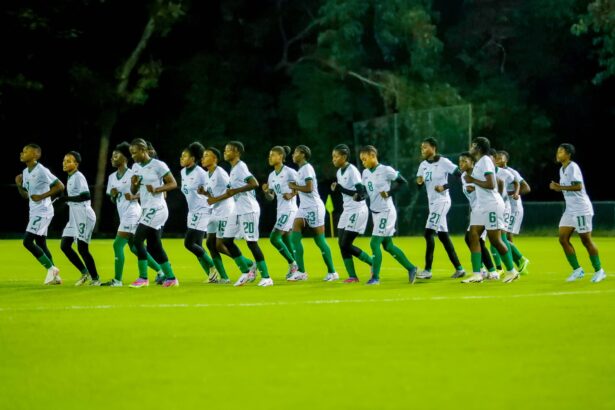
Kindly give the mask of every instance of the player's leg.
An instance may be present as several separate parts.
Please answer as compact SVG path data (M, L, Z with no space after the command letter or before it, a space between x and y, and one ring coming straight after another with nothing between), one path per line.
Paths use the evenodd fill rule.
M431 271L432 269L433 257L435 249L435 242L436 230L429 228L425 228L424 233L424 238L426 242L425 261L424 269L418 275L418 279L430 279L432 276Z
M466 235L467 239L467 243L471 254L472 275L468 278L462 281L462 283L478 283L483 281L483 275L481 274L482 258L480 240L481 235L485 228L478 212L472 211L471 218L470 227Z
M148 227L147 234L147 252L149 252L160 265L161 268L165 275L165 280L162 287L172 287L179 286L179 282L175 276L162 242L162 229L156 229L152 227Z
M416 266L409 261L405 254L401 249L394 245L392 236L384 238L382 243L383 247L388 253L392 255L394 259L404 267L408 272L409 282L414 284L416 277L417 270Z
M100 280L94 259L90 251L88 242L78 239L77 242L77 247L79 254L81 258L85 264L86 268L90 275L91 279L91 285L95 286L100 284Z
M214 266L213 261L202 246L202 243L205 232L196 229L188 228L184 240L184 244L185 248L195 255L199 263L208 277L210 274L210 269Z
M295 260L298 266L298 271L287 279L292 281L297 280L303 280L307 279L307 275L304 263L304 250L302 244L302 230L305 225L305 220L302 216L302 210L300 209L298 213L296 218L293 223L293 230L291 234L291 238L292 244L294 251ZM293 279L296 277L298 279Z

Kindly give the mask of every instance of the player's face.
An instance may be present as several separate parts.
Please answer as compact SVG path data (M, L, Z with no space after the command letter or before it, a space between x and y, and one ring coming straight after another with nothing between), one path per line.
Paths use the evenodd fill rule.
M475 158L479 155L479 151L477 147L476 143L472 143L470 147L470 151L471 155Z
M183 167L190 167L194 165L195 163L195 158L191 155L189 151L185 150L184 150L180 158L180 165Z
M427 159L435 155L435 149L429 144L425 142L421 144L421 154L423 159Z
M77 169L78 165L73 155L65 155L63 161L63 171L64 171L68 173L72 172Z
M230 145L226 145L224 151L224 159L227 161L231 161L236 159L238 155L238 152L234 146Z
M37 154L36 149L35 149L31 147L24 147L21 153L20 154L20 161L25 163L31 161L35 159L37 159Z
M297 149L295 149L292 156L293 162L296 164L300 164L304 159L304 153L301 151Z
M470 159L467 157L461 156L463 157L459 157L459 167L461 171L466 172L472 169L472 165L473 165Z
M495 162L498 167L505 167L506 165L506 158L504 155L500 154L499 154L495 156Z
M332 156L332 161L333 165L337 168L339 168L343 167L346 163L346 157L345 155L341 155L338 151L334 150L333 149Z
M373 153L368 152L364 152L360 154L360 159L364 168L369 168L369 169L373 168L376 164L377 162L377 158L375 154Z
M566 150L560 147L560 148L557 149L556 156L556 161L560 163L567 161L570 157Z
M274 151L270 151L269 154L268 161L270 166L275 166L282 163L283 162L282 157L283 156L279 153Z
M140 147L135 145L131 145L129 149L133 160L137 163L145 162L146 150Z
M121 152L117 151L113 151L112 155L111 160L112 167L117 168L123 164L127 162L127 160Z
M201 160L201 164L203 167L208 168L216 163L217 159L214 153L208 150L206 150L203 155L202 159Z

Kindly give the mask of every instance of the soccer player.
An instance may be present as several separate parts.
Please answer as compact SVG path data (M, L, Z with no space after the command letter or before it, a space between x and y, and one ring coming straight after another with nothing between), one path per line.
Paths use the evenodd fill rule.
M82 159L80 154L75 151L71 151L64 156L63 165L63 170L68 173L68 180L66 186L67 196L58 198L57 203L67 202L69 206L69 220L62 234L61 249L70 261L81 273L81 277L74 286L82 286L88 283L92 286L100 286L101 284L94 259L89 250L89 245L96 220L96 216L91 206L91 197L88 185L85 177L78 169ZM79 255L72 248L72 244L76 240Z
M473 274L462 283L483 282L481 271L481 251L479 238L485 228L491 244L495 246L507 270L503 280L506 284L518 279L519 274L514 268L511 253L503 239L501 233L504 226L503 216L505 207L503 199L497 190L497 183L494 163L488 154L490 147L489 139L482 137L474 138L471 148L471 153L476 161L471 175L467 174L464 176L465 182L475 184L476 200L476 205L471 214L470 223L470 246Z
M147 142L140 138L132 140L130 147L130 153L137 166L133 166L134 174L131 178L131 194L139 193L142 209L142 213L134 237L134 242L138 258L139 278L132 283L129 287L138 288L149 286L149 281L147 276L148 260L148 251L159 264L164 273L163 287L174 287L179 286L179 282L175 276L165 251L162 245L162 229L168 217L168 209L163 193L177 188L177 182L165 163L157 159L151 158L148 152ZM144 244L147 240L147 250Z
M286 260L289 267L286 278L288 278L298 271L298 266L293 255L294 251L290 239L290 235L297 210L296 196L297 192L291 189L288 184L297 180L298 176L297 171L283 164L286 158L291 152L291 148L287 146L274 146L270 151L268 160L270 166L274 166L274 170L269 175L267 183L262 186L263 191L266 199L270 201L277 197L276 220L274 228L270 236L270 242Z
M419 166L416 177L416 183L420 186L425 185L428 197L429 207L429 213L424 234L426 242L425 267L423 271L417 274L418 279L432 279L432 267L435 244L434 238L436 234L443 245L455 270L451 278L459 278L464 276L465 272L460 262L448 233L447 216L451 206L451 199L449 194L448 177L451 174L461 175L456 165L446 158L438 155L438 141L433 138L426 138L421 144L421 153L423 160Z
M187 226L187 230L184 241L184 246L197 257L200 264L207 275L209 283L215 283L218 278L218 274L214 266L212 258L208 255L202 245L203 239L206 233L212 210L205 197L198 194L198 187L206 185L207 179L207 172L197 164L197 160L201 159L205 150L202 144L198 142L193 142L183 150L180 159L180 165L183 167L181 171L181 191L185 195L188 206Z
M293 162L299 166L297 181L288 183L291 189L298 191L300 202L298 211L293 224L293 232L291 237L299 270L286 279L290 281L296 281L307 280L308 276L305 268L303 254L303 247L301 242L303 229L306 225L312 229L315 234L314 241L320 250L327 268L327 274L323 280L329 282L338 280L339 276L334 267L330 249L325 239L325 206L319 195L316 175L312 165L308 162L311 156L311 150L306 145L298 145L293 152Z
M373 230L370 245L373 253L372 276L366 285L378 285L382 260L381 246L389 253L408 271L409 281L413 284L416 278L417 268L408 260L403 251L394 245L392 239L395 229L397 214L391 195L393 192L391 188L392 181L401 184L408 183L399 172L389 166L379 164L377 148L368 144L360 149L360 159L364 167L362 175L362 181L370 201L369 207L372 214Z
M207 185L197 192L207 197L208 204L214 208L208 228L208 236L207 245L212 255L214 264L221 277L218 283L226 284L230 283L219 253L224 253L233 259L242 274L249 274L253 279L256 266L252 261L244 257L234 241L239 232L235 201L229 193L230 178L228 173L222 168L217 165L222 154L215 148L211 147L206 149L203 158L202 165L208 169Z
M470 206L470 210L473 210L476 204L476 198L475 185L465 181L464 176L467 174L472 174L474 165L474 159L470 153L471 152L462 152L459 157L459 168L462 172L461 179L463 187L463 192L468 200ZM488 279L499 279L499 274L497 273L489 252L484 241L487 233L484 230L479 239L481 250L481 255L482 263L488 271L483 276ZM469 225L465 235L465 241L469 248L470 246L470 228Z
M506 188L508 194L510 206L510 213L508 221L507 234L507 238L512 250L513 259L519 269L519 273L523 275L528 273L529 259L523 256L513 242L513 236L519 234L524 214L521 196L529 193L531 190L530 186L516 170L508 166L510 156L507 151L499 150L495 156L497 166L507 170L513 174L518 185L514 184L509 184Z
M559 183L552 181L549 188L557 192L563 192L566 207L559 224L559 241L573 270L572 274L567 279L568 283L577 280L584 278L584 271L578 262L574 247L569 240L576 229L584 246L587 250L593 267L595 271L591 281L595 283L602 281L607 277L601 266L598 249L592 239L592 220L594 213L592 204L586 192L583 176L577 163L571 160L575 154L574 145L565 143L559 146L556 153L556 160L562 165L560 169L560 179Z
M343 211L338 222L338 241L345 266L349 276L344 282L349 283L359 282L353 260L353 256L372 267L372 258L365 252L353 244L356 237L365 232L369 215L369 211L365 201L365 188L361 180L361 175L356 167L348 161L350 157L350 148L344 144L340 144L333 149L332 156L333 165L337 168L336 181L332 183L331 188L332 192L340 192L343 199Z
M225 233L224 242L230 252L233 245L241 256L240 252L233 241L238 232L245 240L254 258L256 267L262 276L258 286L265 287L273 285L273 281L270 277L263 253L258 244L259 234L260 207L256 199L255 189L259 187L259 183L249 170L246 164L240 159L245 151L243 144L238 141L230 141L225 145L224 157L232 166L229 178L229 187L225 195L234 198L235 204L236 232L230 231ZM255 280L255 264L245 266L246 271L243 266L239 264L242 274L233 286L242 286ZM242 258L245 262L249 259Z
M59 270L53 263L52 255L47 246L46 239L48 228L54 214L51 197L60 194L64 189L62 182L51 173L48 169L38 162L42 152L40 146L33 144L27 144L20 154L20 161L26 165L23 173L16 176L15 180L19 194L29 201L29 219L23 241L24 246L47 270L47 274L43 284L47 285L62 284L59 274Z
M137 254L133 239L141 212L141 207L138 201L139 195L133 195L130 190L131 179L134 172L128 168L128 162L131 157L129 149L131 145L127 142L122 142L116 146L112 153L111 165L118 170L109 175L106 193L110 199L116 206L120 220L119 225L113 245L115 260L115 274L113 279L107 282L101 283L101 286L122 287L123 270L125 261L124 249L127 243L133 254ZM164 275L158 263L148 253L148 266L160 275Z

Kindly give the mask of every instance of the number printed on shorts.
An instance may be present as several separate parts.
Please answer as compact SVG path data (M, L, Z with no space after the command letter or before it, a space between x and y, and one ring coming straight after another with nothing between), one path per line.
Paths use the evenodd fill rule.
M379 225L379 229L382 230L386 229L387 221L387 220L388 219L384 218L380 220Z
M577 216L577 223L580 228L585 228L586 226L586 220L585 216Z
M515 221L515 216L511 215L510 215L508 224L509 223L510 225L514 225Z
M288 214L281 215L277 222L278 225L285 225L287 223L288 219Z
M196 223L198 221L199 217L197 214L193 214L192 219L191 218L192 223Z
M244 233L253 234L254 232L254 222L243 222L243 225Z
M40 222L42 219L42 217L40 216L36 216L32 221L32 228L37 228L37 226Z
M144 218L146 221L147 222L151 222L156 212L156 209L149 209L151 210L147 211L144 217Z
M83 235L85 230L86 224L84 223L79 223L78 230L80 235Z
M315 225L316 221L316 212L314 211L309 211L306 216L306 218L308 222L308 224L313 225Z
M440 214L436 213L431 213L431 215L429 219L429 223L435 225L439 224Z
M222 234L224 234L225 229L227 222L227 221L220 220L218 224L218 231Z
M357 218L357 214L355 213L354 213L349 217L349 221L353 224L355 224Z
M490 212L489 215L489 222L493 224L494 223L496 223L497 219L496 213L494 212Z

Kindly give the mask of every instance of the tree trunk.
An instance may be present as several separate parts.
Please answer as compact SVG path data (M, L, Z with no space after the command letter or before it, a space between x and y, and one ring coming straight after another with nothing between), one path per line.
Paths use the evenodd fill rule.
M112 130L117 120L117 110L112 108L109 112L104 114L101 119L100 129L101 129L99 152L96 179L93 200L93 206L97 219L95 230L97 233L101 218L102 203L105 197L104 189L106 184L105 183L106 169L109 153L110 138Z

